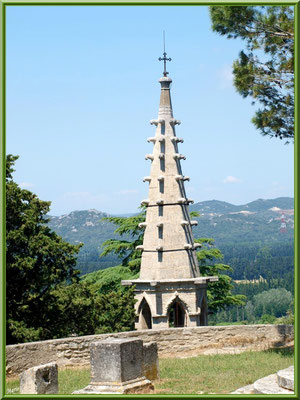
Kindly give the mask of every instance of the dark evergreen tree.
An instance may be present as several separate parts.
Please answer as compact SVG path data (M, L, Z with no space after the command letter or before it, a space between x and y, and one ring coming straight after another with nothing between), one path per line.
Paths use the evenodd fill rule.
M254 313L256 316L261 317L266 314L271 315L278 317L285 315L290 308L293 300L292 294L283 288L279 288L275 289L274 288L262 292L258 294L253 297Z
M227 272L232 271L231 267L221 262L223 258L223 256L220 250L214 247L214 240L207 238L201 238L194 241L202 244L201 250L197 251L197 255L201 275L206 276L218 276L218 282L213 282L208 285L207 293L209 310L212 312L216 312L221 309L224 309L228 306L234 305L239 306L244 305L245 296L240 294L233 294L232 292L233 286L231 277L227 275Z
M76 269L76 257L81 245L74 246L64 241L47 227L48 218L46 216L49 210L50 202L41 201L36 195L29 191L21 189L13 180L12 176L14 164L18 157L8 154L6 166L6 259L7 263L6 276L6 286L7 344L63 337L71 335L82 335L99 333L125 331L134 329L134 288L125 288L121 290L116 284L112 287L103 292L101 285L91 281L79 280L79 273Z
M137 215L130 217L105 217L104 220L107 220L117 226L117 229L113 233L123 236L129 236L129 240L108 239L101 245L105 248L100 256L105 256L111 253L118 255L118 257L122 259L122 265L127 266L134 272L138 272L140 269L141 259L141 255L140 251L136 250L136 246L141 245L143 242L144 229L139 227L139 223L144 222L146 214L145 210L142 206L142 211Z
M245 6L224 6L210 6L210 13L212 24L212 29L216 32L229 38L239 38L245 41L246 48L240 52L239 57L233 64L234 85L239 93L244 97L252 97L254 103L258 102L262 107L255 114L252 121L261 134L288 140L287 142L294 138L294 13L291 6L265 6L261 7Z
M7 343L13 343L47 338L51 337L51 326L56 324L56 316L51 312L57 300L52 291L55 287L63 282L78 282L78 272L76 268L76 256L81 245L76 246L69 244L48 228L46 215L49 210L50 202L42 201L32 192L20 188L13 180L12 176L14 164L18 157L16 156L8 155L6 165L6 289Z
M135 314L134 305L135 301L134 296L134 287L119 288L103 293L99 288L99 284L90 282L85 280L70 285L62 284L58 286L53 292L56 298L56 303L54 309L56 316L56 322L51 333L53 338L63 337L73 335L89 335L101 333L105 333L127 331L134 329Z

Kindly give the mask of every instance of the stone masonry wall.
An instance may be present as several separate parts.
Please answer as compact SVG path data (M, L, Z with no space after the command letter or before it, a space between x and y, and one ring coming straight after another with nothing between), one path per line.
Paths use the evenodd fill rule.
M90 361L90 342L112 338L140 338L146 343L157 341L159 356L161 357L206 354L219 351L234 352L249 350L259 350L290 345L293 341L294 335L293 325L233 325L231 326L207 326L188 328L180 328L153 330L145 330L75 337L13 345L7 345L6 350L6 369L8 375L16 375L31 367L52 362L56 362L60 366L79 366L88 365Z

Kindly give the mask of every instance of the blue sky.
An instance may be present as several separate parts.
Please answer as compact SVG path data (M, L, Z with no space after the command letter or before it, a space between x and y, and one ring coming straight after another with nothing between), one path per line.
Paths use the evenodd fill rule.
M184 141L179 150L188 158L182 164L183 172L192 179L186 186L188 196L196 201L216 199L242 205L258 198L273 198L281 196L293 196L294 146L281 141L262 137L250 122L255 110L250 99L243 99L235 90L232 83L231 65L245 45L239 40L229 40L211 31L208 7L202 6L8 6L7 11L7 119L6 152L21 156L16 164L15 181L23 187L33 191L42 199L52 202L50 215L60 215L73 211L93 208L111 213L124 213L135 212L142 199L147 198L148 187L141 179L150 172L150 162L144 160L144 155L151 152L152 145L145 140L154 134L154 127L149 124L149 120L157 117L160 91L159 80L164 66L157 60L162 54L162 31L166 30L166 51L173 61L167 66L172 80L172 99L174 116L182 121L176 132Z

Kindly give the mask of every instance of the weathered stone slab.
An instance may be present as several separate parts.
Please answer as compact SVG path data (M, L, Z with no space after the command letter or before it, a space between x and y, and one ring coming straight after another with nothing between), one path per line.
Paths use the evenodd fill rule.
M159 378L159 373L158 352L158 347L156 342L151 342L143 345L143 352L144 356L143 361L144 361L143 365L143 369L144 373L143 374L146 378L150 380L154 380Z
M20 377L20 394L58 394L58 368L56 363L50 363L48 364L42 365L31 368L23 372Z
M283 370L278 371L277 374L277 381L279 386L286 389L294 391L294 366L290 366L290 367Z
M258 394L292 394L295 393L291 390L286 389L279 386L277 380L277 374L272 374L268 376L267 376L256 381L253 385L253 393Z
M86 394L90 393L99 394L128 393L145 393L153 390L154 388L150 380L146 379L143 373L144 356L143 347L143 341L139 339L109 339L99 342L95 342L91 344L91 383L83 389L73 392L73 394Z

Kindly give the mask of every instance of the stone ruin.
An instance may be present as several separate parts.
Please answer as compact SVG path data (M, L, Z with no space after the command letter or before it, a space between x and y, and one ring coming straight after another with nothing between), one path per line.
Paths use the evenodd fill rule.
M73 394L119 394L149 392L153 391L154 387L151 381L157 379L159 375L158 354L157 343L153 342L143 345L143 341L139 339L120 339L115 338L91 343L91 381L88 386L80 390L73 392ZM58 368L55 362L47 364L33 367L23 372L20 377L20 394L58 394Z
M144 374L153 379L157 378L158 372L157 345L154 343L143 347L143 341L139 339L109 339L102 341L91 343L91 381L88 386L80 390L73 392L73 394L117 394L140 393L151 392L154 388L153 384Z
M53 362L43 365L38 366L28 369L21 374L20 379L20 394L58 394L58 369L57 364Z

